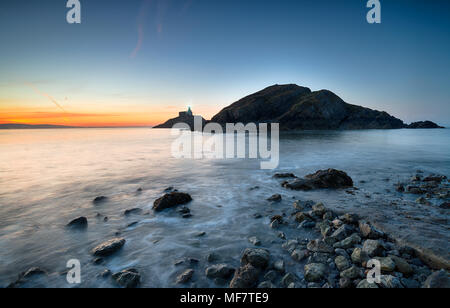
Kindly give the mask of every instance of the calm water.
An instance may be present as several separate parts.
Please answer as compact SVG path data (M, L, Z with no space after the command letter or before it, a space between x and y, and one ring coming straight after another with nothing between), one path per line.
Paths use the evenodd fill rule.
M168 130L134 129L70 129L66 130L0 130L0 288L8 285L21 272L32 266L40 266L51 274L45 281L33 282L32 286L43 284L47 286L69 287L62 273L69 259L76 258L82 262L82 287L113 286L110 280L97 277L106 267L114 272L129 267L137 267L142 274L144 287L172 287L176 276L187 266L174 266L175 262L186 257L199 259L193 286L212 287L214 283L204 278L207 254L213 251L221 255L221 261L238 266L240 252L249 245L247 238L256 234L275 257L286 258L279 248L281 241L268 226L268 217L256 221L252 216L256 213L267 215L290 209L293 198L320 200L335 208L348 197L342 192L317 192L303 193L284 190L272 176L274 172L289 171L302 176L320 169L331 167L347 171L363 193L373 193L376 199L397 197L392 187L393 182L408 179L418 169L431 173L450 175L450 130L402 130L290 133L281 138L280 168L275 171L260 170L258 160L183 160L171 158L170 149L173 138ZM170 210L156 215L150 210L154 201L169 186L191 194L194 200L189 206L194 217L182 220L177 212ZM125 248L101 265L93 265L89 251L96 245L115 236L118 231L127 241ZM80 216L87 216L90 225L86 231L69 231L64 226L71 220ZM284 201L278 205L270 205L265 199L275 193L282 193ZM137 207L145 210L143 214L124 217L124 210ZM93 205L92 200L101 195L109 197L109 201L100 205ZM353 199L351 205L356 207L365 204L362 197ZM97 217L98 213L109 218L108 223ZM202 230L207 235L200 238L194 235ZM126 228L131 222L139 222L134 227ZM257 185L259 189L249 190ZM142 193L135 192L142 187Z

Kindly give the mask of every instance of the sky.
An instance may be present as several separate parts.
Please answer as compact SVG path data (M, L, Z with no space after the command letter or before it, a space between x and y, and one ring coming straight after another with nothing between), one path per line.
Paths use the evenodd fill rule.
M33 0L25 1L5 0L0 2L0 123L56 124L80 126L147 126L161 123L191 106L194 112L208 119L225 107L241 98L271 85L293 83L316 90L329 89L349 103L385 111L408 122L426 119L448 125L450 120L450 1L381 0L381 24L370 24L366 22L367 0L334 1L238 0L129 0L125 1L81 0L81 24L67 24L66 17L66 0Z

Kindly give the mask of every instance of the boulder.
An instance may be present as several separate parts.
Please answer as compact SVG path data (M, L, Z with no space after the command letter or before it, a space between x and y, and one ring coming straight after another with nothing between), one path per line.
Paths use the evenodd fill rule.
M217 278L226 279L232 276L235 271L235 269L225 264L218 264L208 267L205 272L205 273L207 277L212 279Z
M321 263L312 263L305 265L304 269L305 271L305 277L306 281L311 282L320 282L325 276L327 270L327 266Z
M296 176L292 173L278 173L273 176L275 178L285 179L283 178L296 178Z
M233 278L230 283L230 288L237 288L241 289L248 288L253 288L258 285L258 280L260 273L260 269L259 269L255 267L250 264L246 264L238 269L235 273Z
M380 288L376 285L378 284L373 283L369 283L365 278L364 280L362 280L358 283L357 288Z
M335 239L337 241L341 241L351 235L354 230L353 228L348 225L345 224L340 227L334 232L332 233L330 237Z
M267 201L274 202L280 202L282 199L281 195L277 194L274 195L267 199Z
M369 239L365 241L363 245L362 251L366 253L371 257L375 256L379 256L384 250L384 248L378 240L371 240Z
M247 248L244 252L241 259L241 263L244 265L249 264L257 268L265 268L269 265L270 255L268 251L264 249Z
M104 257L109 256L113 254L122 248L125 244L126 240L123 238L114 238L99 245L94 248L91 252L94 256L99 257Z
M351 256L352 262L356 264L361 264L368 261L369 259L369 255L364 251L360 248L355 248Z
M368 222L366 221L359 221L359 226L360 232L363 237L364 238L371 239L375 240L383 237L384 236L383 232L379 231Z
M331 188L332 189L344 188L353 187L353 181L345 172L333 169L326 170L320 170L313 174L308 174L305 178L301 179L297 179L292 182L285 184L285 187L290 189L297 190L306 190Z
M190 195L185 193L177 192L171 192L156 200L153 205L153 210L157 212L161 211L165 209L174 207L179 205L183 205L188 203L192 201L192 199Z
M358 278L362 276L362 272L361 269L355 266L353 266L341 272L340 275L342 278L346 278L352 280Z
M87 228L88 224L88 221L86 217L80 217L73 220L68 224L67 223L67 227L71 228L82 229Z
M121 286L125 288L135 288L139 285L141 280L141 276L137 270L135 269L127 269L112 275L113 279Z
M126 216L134 214L140 214L142 211L142 209L138 208L131 208L133 209L128 209L124 211L124 215Z
M394 262L392 258L388 257L376 257L375 260L378 260L380 263L382 272L389 272L389 273L394 271L396 267L396 263Z
M346 238L340 242L334 244L333 247L335 248L339 248L348 249L361 242L361 239L357 233L355 233L350 236Z
M194 272L194 270L192 269L187 269L177 277L176 282L178 284L184 284L188 282L192 279Z
M350 263L347 258L346 258L343 256L337 256L335 259L335 263L337 268L340 272L345 270L349 268L350 267Z
M313 205L312 209L312 213L317 216L323 216L325 214L326 210L325 205L324 207L323 203L319 203L314 205Z
M380 284L382 288L404 288L404 287L401 283L400 279L394 276L390 275L381 275L380 280Z
M390 258L395 262L396 266L396 270L401 273L407 276L408 276L414 273L414 270L412 266L404 259L397 256L389 255Z
M450 277L448 272L444 270L440 270L435 272L428 277L424 283L423 287L426 288L444 288L446 289L450 288Z
M307 245L307 249L313 252L330 253L334 252L334 248L322 241L318 239L310 241Z

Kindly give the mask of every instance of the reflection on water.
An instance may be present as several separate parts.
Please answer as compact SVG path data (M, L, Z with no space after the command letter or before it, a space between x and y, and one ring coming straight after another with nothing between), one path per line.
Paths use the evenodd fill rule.
M275 171L260 170L258 160L217 160L209 159L197 160L175 159L170 156L171 143L174 138L168 130L134 129L69 129L65 130L0 130L0 287L5 286L16 278L17 274L32 266L39 266L53 273L45 284L53 286L68 286L59 272L64 271L66 262L74 257L82 262L82 286L112 286L111 281L96 277L106 268L116 271L128 267L137 267L143 275L143 286L152 287L174 286L174 278L181 269L173 265L176 261L185 257L195 258L199 260L195 286L205 287L216 286L203 277L206 255L213 251L219 253L225 262L235 265L239 264L239 254L248 244L247 237L258 234L269 250L279 243L275 233L268 233L267 219L257 220L252 218L254 213L264 214L280 210L264 200L273 193L282 193L285 201L278 207L290 208L291 198L315 197L337 204L342 196L338 193L328 192L315 195L286 191L271 176ZM396 181L408 178L418 169L431 173L450 174L450 137L449 130L374 130L370 131L348 131L292 132L281 136L279 170L293 172L300 176L329 167L345 170L358 183L365 181L360 187L369 191L385 193L386 177ZM152 203L169 186L190 193L194 200L189 206L194 217L182 220L177 212L169 211L155 215L151 210ZM89 252L92 247L103 241L115 236L117 231L128 240L124 249L101 265L94 265ZM86 216L89 221L88 231L68 231L63 226L77 216ZM123 216L124 210L138 207L144 209L143 215ZM95 206L91 200L100 195L108 197L108 201ZM205 231L207 236L200 238L194 236L198 231ZM126 227L133 222L138 222L133 227ZM249 189L259 185L257 190Z

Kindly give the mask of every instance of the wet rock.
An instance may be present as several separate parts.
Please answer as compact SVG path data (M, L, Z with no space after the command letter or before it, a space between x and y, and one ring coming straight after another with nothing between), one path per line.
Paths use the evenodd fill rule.
M297 276L291 273L288 273L282 278L281 283L284 287L287 287L292 284L295 284L298 280Z
M191 212L189 208L184 206L177 210L178 213L183 214L189 214Z
M381 275L380 280L380 284L382 288L403 288L405 287L401 284L400 279L394 276L390 275Z
M340 228L344 223L339 219L335 219L332 221L332 225L336 228Z
M373 283L369 283L366 279L362 280L358 283L358 284L356 288L364 288L362 289L371 288L380 288L376 285L378 284Z
M138 208L134 208L132 209L128 209L124 211L124 215L126 216L134 214L138 214L142 213L142 209Z
M268 251L264 249L249 248L245 249L245 250L241 259L241 263L244 265L246 264L250 264L255 267L258 268L265 268L269 265L270 255Z
M378 230L369 223L370 222L364 221L359 221L359 228L360 232L363 237L363 238L376 240L377 239L384 237L384 233Z
M403 184L397 184L395 187L396 191L399 192L405 192L405 188Z
M379 261L381 266L381 271L384 272L392 272L395 270L396 266L396 265L392 258L388 257L376 257L374 259Z
M296 176L292 173L278 173L273 176L275 178L283 179L286 178L296 178Z
M306 281L311 282L318 282L322 280L325 276L327 269L326 265L325 265L321 263L312 263L305 265L304 269L305 271L305 277Z
M272 221L270 224L270 226L272 229L276 229L280 226L280 222L277 220Z
M413 279L401 278L400 277L400 281L402 285L406 288L411 289L415 289L420 288L421 284L417 281Z
M412 274L413 274L414 270L410 264L404 259L396 256L390 255L389 257L395 262L396 266L396 270L401 273L408 276Z
M360 248L355 248L351 256L352 262L356 264L361 264L368 261L369 259L369 255L364 251Z
M307 220L303 221L303 222L299 224L299 228L310 229L314 228L316 224L317 223L310 221L306 221Z
M428 277L424 283L423 287L426 288L446 288L446 289L450 288L450 280L449 273L444 270L440 270L435 272Z
M334 248L333 247L318 239L310 241L307 245L307 249L314 252L330 253L334 252Z
M274 195L267 199L267 201L274 202L280 202L282 199L281 195L277 194Z
M312 208L312 213L317 216L323 216L326 211L326 210L325 206L321 203L317 203L319 204L315 204Z
M430 203L425 197L419 197L416 201L416 203L429 206L431 205L431 201Z
M315 203L314 201L310 200L306 201L296 200L293 204L294 209L302 211L306 209L312 208L312 207Z
M177 277L176 282L178 284L184 284L188 282L192 279L193 276L195 271L192 269L188 269L185 271Z
M384 250L384 248L378 240L371 240L369 239L365 241L363 245L362 251L368 254L370 257L377 256L381 255Z
M319 229L323 237L327 237L332 231L332 229L329 223L329 222L324 220L323 222L317 223L316 227Z
M279 260L275 262L273 268L274 266L274 269L281 273L284 273L285 271L285 262L283 260Z
M276 221L280 224L284 223L283 222L283 217L280 215L275 215L271 217L270 220L272 222Z
M276 271L272 270L268 272L264 275L264 279L268 281L274 282L277 278L278 277L278 273Z
M251 237L248 239L250 243L256 246L261 246L261 241L256 237Z
M272 282L268 281L263 281L265 282L260 283L257 288L262 289L269 289L276 288L274 284Z
M362 272L361 269L355 266L353 266L341 272L340 275L343 278L351 279L352 280L362 276Z
M347 249L352 247L357 244L361 242L361 239L357 233L355 233L350 236L346 238L340 242L336 243L333 247L336 248L340 248Z
M292 252L291 256L295 261L299 262L305 259L309 256L309 254L308 250L304 249L296 249Z
M425 191L424 191L420 188L416 186L407 186L406 190L410 193L413 194L415 194L420 195L425 193Z
M334 252L336 255L345 257L345 258L349 259L350 257L346 250L341 248L336 248Z
M260 272L260 270L250 264L247 264L237 270L231 282L230 283L230 288L254 288L258 283L258 279Z
M217 261L221 258L220 257L218 254L214 253L211 253L207 255L207 258L206 258L209 263L212 263Z
M100 257L104 257L109 256L113 254L122 248L126 242L124 238L114 238L95 247L91 252L94 256Z
M343 289L351 288L352 286L352 281L350 279L346 278L340 278L339 281L339 287Z
M107 201L108 198L104 196L98 196L100 197L96 197L93 201L94 204L99 204L104 202Z
M156 200L153 205L153 210L157 212L161 211L165 209L174 207L179 205L183 205L188 203L192 201L192 197L189 194L177 192L171 192Z
M446 202L442 203L439 207L442 209L450 209L450 202Z
M184 214L181 216L183 219L187 219L192 217L192 214L188 213Z
M203 231L195 233L195 237L202 237L206 235L206 232Z
M357 225L359 221L359 216L355 214L346 213L338 218L345 223L348 224L355 224Z
M307 190L329 188L334 188L332 189L351 187L353 186L353 181L345 172L333 169L329 169L327 170L320 170L313 174L309 174L303 179L297 179L292 182L285 185L285 187L295 190Z
M80 217L71 221L67 226L67 227L75 229L84 229L88 227L88 221L86 217Z
M139 285L141 280L141 276L137 270L135 269L127 269L112 275L113 279L121 286L125 288L135 288Z
M112 274L110 270L107 269L103 271L100 275L100 277L105 278L109 277Z
M207 268L205 273L207 277L211 279L218 278L226 279L232 276L235 271L235 269L225 264L216 264L218 265L214 265Z
M335 263L337 268L340 272L345 270L349 268L350 267L350 263L347 258L346 258L342 256L337 256L334 261Z

